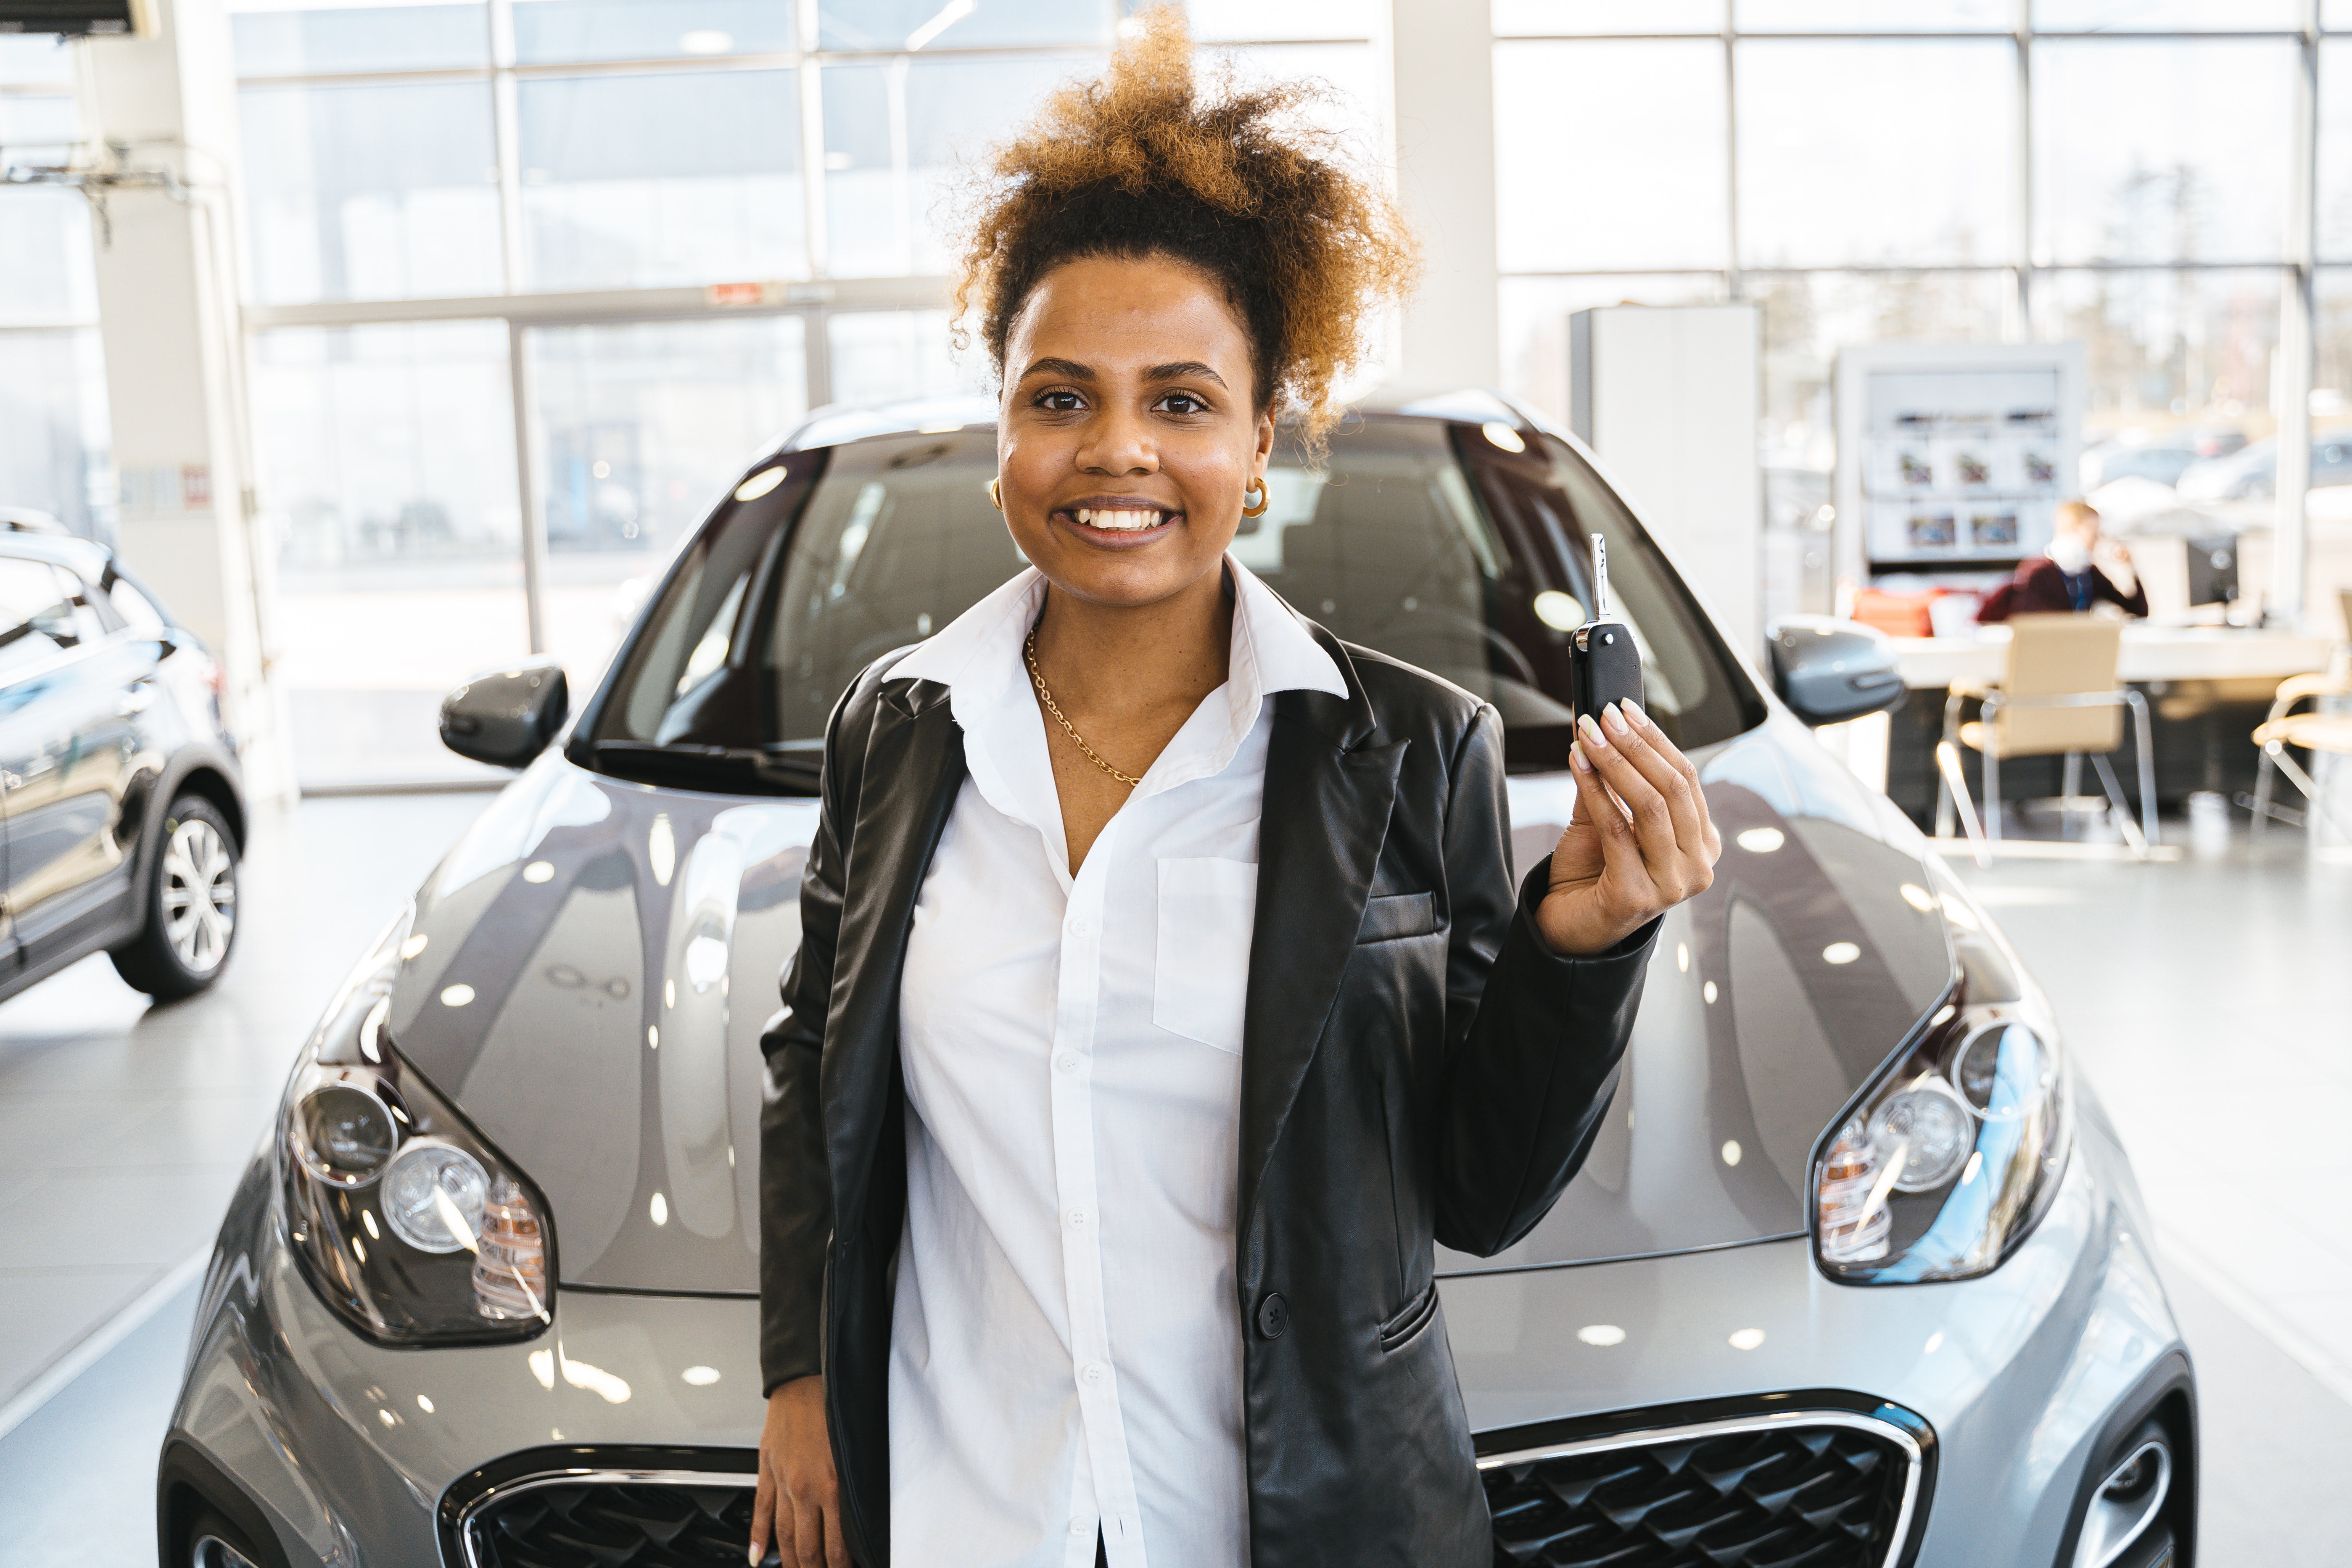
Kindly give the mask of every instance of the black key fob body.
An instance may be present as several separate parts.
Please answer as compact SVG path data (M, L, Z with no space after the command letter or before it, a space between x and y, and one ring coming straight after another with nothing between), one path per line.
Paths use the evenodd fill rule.
M1643 670L1639 648L1629 626L1613 617L1608 588L1604 539L1598 533L1592 535L1594 617L1570 635L1571 705L1578 715L1591 714L1597 722L1601 721L1601 711L1610 702L1643 701Z

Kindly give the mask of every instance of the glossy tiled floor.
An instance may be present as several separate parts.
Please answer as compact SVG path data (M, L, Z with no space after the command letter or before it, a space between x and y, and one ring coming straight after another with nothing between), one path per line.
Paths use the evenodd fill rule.
M2310 863L2291 831L2254 847L2241 826L2180 863L2158 866L2015 862L1963 872L2024 950L2133 1152L2161 1233L2172 1299L2200 1368L2204 1455L2202 1568L2336 1568L2352 1560L2352 1499L2338 1476L2352 1434L2352 1157L2341 1131L2352 1118L2352 865ZM0 1007L0 1404L83 1336L207 1244L237 1166L264 1126L298 1036L355 953L486 797L317 800L268 825L253 855L245 946L217 993L175 1009L147 1009L100 960ZM127 1568L152 1563L152 1469L180 1371L194 1289L164 1286L163 1306L0 1443L0 1568Z
M229 970L213 990L174 1006L156 1007L121 983L104 956L95 957L0 1005L0 1407L117 1311L208 1246L236 1176L277 1100L295 1047L344 972L489 795L470 794L312 801L257 821L244 880L243 925Z

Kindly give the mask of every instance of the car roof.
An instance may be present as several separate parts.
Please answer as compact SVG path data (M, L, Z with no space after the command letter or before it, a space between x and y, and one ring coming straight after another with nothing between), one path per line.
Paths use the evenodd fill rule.
M68 568L95 585L103 582L113 554L106 546L76 535L0 531L0 554L38 560Z
M878 403L833 405L812 412L761 460L877 437L918 434L944 434L973 427L992 427L999 409L994 396L972 393L948 396ZM1498 393L1475 388L1433 388L1391 384L1347 400L1345 412L1475 423L1501 422L1522 427L1550 429L1543 420Z

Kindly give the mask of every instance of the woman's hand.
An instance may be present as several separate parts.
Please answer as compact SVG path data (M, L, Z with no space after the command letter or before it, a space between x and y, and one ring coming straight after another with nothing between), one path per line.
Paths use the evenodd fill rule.
M1578 807L1552 856L1549 889L1536 913L1538 931L1556 953L1584 956L1606 951L1662 912L1707 889L1722 845L1711 820L1696 769L1637 706L1609 704L1600 723L1581 716L1572 760L1578 792Z
M823 1378L813 1374L781 1384L770 1396L759 1447L757 1484L748 1562L755 1566L764 1561L772 1538L785 1568L851 1568L841 1526L837 1478L827 1430Z

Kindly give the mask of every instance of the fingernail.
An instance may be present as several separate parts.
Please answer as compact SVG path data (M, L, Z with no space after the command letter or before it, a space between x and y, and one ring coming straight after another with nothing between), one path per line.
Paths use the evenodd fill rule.
M1647 728L1654 728L1654 722L1646 712L1638 703L1629 700L1622 703L1623 710L1639 725Z
M1590 713L1579 716L1578 726L1584 738L1592 744L1606 748L1608 742L1601 730Z
M1591 764L1584 752L1580 743L1574 743L1571 747L1571 758L1573 766L1580 772L1591 773Z
M748 1548L748 1563L754 1568L761 1562L763 1554L756 1543Z
M1621 734L1628 732L1630 728L1617 703L1612 702L1606 705L1603 710L1604 717L1609 728L1612 731Z

